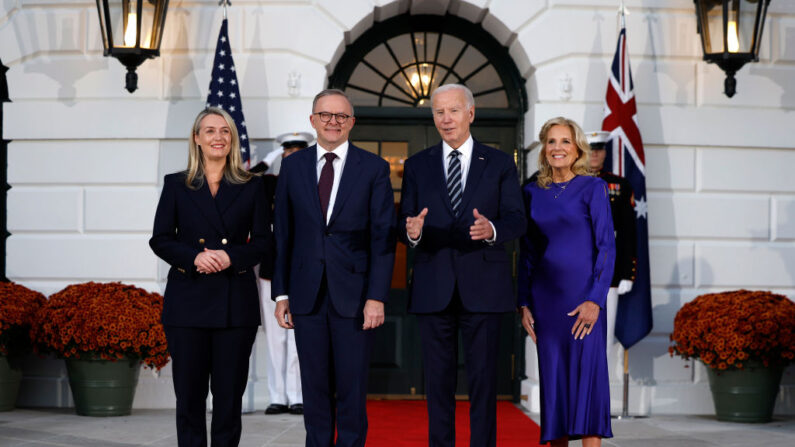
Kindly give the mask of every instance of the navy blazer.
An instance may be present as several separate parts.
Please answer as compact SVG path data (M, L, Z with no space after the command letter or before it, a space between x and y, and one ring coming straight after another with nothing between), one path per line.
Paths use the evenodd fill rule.
M428 208L420 241L416 247L410 293L409 312L428 313L443 311L449 304L457 284L464 310L471 312L506 312L515 309L511 263L503 245L522 235L527 227L523 201L515 164L508 154L474 141L472 156L462 200L460 216L455 217L447 190L441 142L412 156L405 162L398 236L408 245L405 227L407 216L415 217L424 207ZM468 230L474 222L473 208L491 221L496 230L497 241L490 245L483 241L472 241Z
M321 210L317 185L317 145L301 150L282 160L276 194L274 214L274 225L276 256L272 286L272 296L289 295L290 312L299 315L312 313L325 275L330 299L336 311L343 317L351 318L360 316L366 299L387 301L394 262L395 242L395 210L388 163L380 157L350 144L328 226Z
M232 184L222 180L216 195L212 196L206 181L196 190L188 188L185 183L186 172L165 175L163 188L155 216L153 234L149 242L155 254L171 265L165 292L162 319L164 325L187 327L232 327L255 326L260 324L258 291L253 268L272 247L272 237L270 229L271 203L265 192L262 178L258 176L243 184ZM198 274L193 260L205 247L211 249L224 249L229 256L232 266L220 272L209 274Z

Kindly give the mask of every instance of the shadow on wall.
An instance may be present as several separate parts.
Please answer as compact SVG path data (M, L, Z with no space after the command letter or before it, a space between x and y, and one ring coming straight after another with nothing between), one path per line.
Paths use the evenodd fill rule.
M773 81L781 87L782 94L779 106L790 109L795 108L795 79L793 79L792 70L787 69L791 67L778 65L778 68L769 68L755 64L750 64L749 71L751 75L765 77ZM780 21L778 27L770 26L772 20L769 14L766 20L764 33L770 33L779 28L783 28L784 37L782 41L790 44L789 54L779 54L779 57L792 60L792 52L791 45L795 40L795 26L785 26ZM770 41L779 37L770 35ZM779 50L786 52L787 48L785 47ZM771 107L776 105L770 105Z
M78 80L95 71L104 71L108 69L109 60L103 57L99 57L94 53L83 56L80 63L66 63L60 58L39 57L32 61L24 64L24 72L29 73L37 73L45 75L60 84L56 97L70 107L75 104L76 89L75 85ZM59 23L55 23L56 15L48 14L47 19L48 29L54 31L60 29L61 33L57 36L49 35L51 42L47 44L40 43L40 34L35 32L23 33L22 28L29 29L36 29L31 22L22 27L15 20L13 28L18 42L29 42L32 49L50 48L55 51L62 50L70 51L77 47L77 43L82 41L79 24L75 19L68 17L59 18ZM35 55L36 51L21 49L21 53Z
M654 360L664 355L668 355L666 342L661 344L650 344L651 352L646 356L634 359L630 364L632 376L648 385L656 384L654 365ZM647 56L636 66L635 73L646 71L657 73L658 50L655 39L655 32L653 28L657 22L657 18L653 13L645 14L644 20L647 25L648 39L644 52ZM666 341L669 333L657 323L660 315L674 315L682 303L670 303L660 306L653 306L652 310L653 320L657 320L649 336L662 336ZM660 104L660 93L659 76L644 78L643 82L658 81L656 88L644 88L643 91L650 92L650 97L642 98L636 98L636 102ZM653 126L658 128L662 127L661 117L657 108L649 108L649 111L638 117L645 127ZM678 263L673 269L669 285L680 285L680 267ZM645 174L647 186L649 175L648 151L645 151ZM649 211L647 221L654 218L653 210ZM651 272L655 260L650 257L649 266ZM671 172L669 166L662 172ZM663 134L665 130L661 129L659 133ZM681 301L681 296L677 294L679 301ZM647 187L647 203L649 191ZM652 294L654 284L652 280Z
M761 76L770 79L780 86L782 92L778 106L790 109L795 108L795 80L793 77L792 71L782 67L774 68L769 68L752 64L748 69L750 74L754 76ZM788 32L787 39L791 42L795 42L795 27L792 32ZM771 107L775 106L773 103Z
M268 95L269 89L265 58L261 53L246 60L246 69L239 80L241 85L255 86L257 92L261 92L262 96ZM268 107L261 107L254 115L254 110L248 109L247 121L251 122L258 127L257 133L267 135L272 135L269 123ZM251 166L257 161L262 159L266 151L270 150L270 144L263 148L261 143L255 145L255 139L249 138ZM253 11L254 21L254 28L253 35L257 36L261 35L261 31L264 12L262 5ZM262 78L258 77L258 73L262 73ZM242 98L247 94L241 93ZM244 105L244 113L246 112L245 103ZM256 120L250 119L255 116Z
M597 58L598 62L590 62L586 80L586 92L596 91L597 92L605 92L609 78L609 73L610 67L604 62L605 57ZM582 125L585 131L596 130L601 129L601 125L604 117L604 109L597 109L592 107L588 107ZM602 38L602 25L605 21L605 17L601 12L597 11L593 15L593 20L596 24L596 32L593 45L591 51L591 55L600 55L606 52L601 46Z
M169 81L169 88L167 94L172 104L188 94L192 91L201 91L194 76L194 70L193 59L188 57L179 59L183 63L178 63L174 60L170 65L170 70L166 75ZM186 9L180 8L174 10L169 17L169 27L175 27L179 30L175 33L178 36L175 43L176 48L189 48L188 33L186 23L189 19L191 13Z

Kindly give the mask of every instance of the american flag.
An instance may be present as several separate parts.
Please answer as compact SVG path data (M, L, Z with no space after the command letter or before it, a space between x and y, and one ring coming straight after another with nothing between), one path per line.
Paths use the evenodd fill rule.
M207 97L206 106L222 108L233 117L239 134L242 159L246 169L250 168L250 152L245 120L242 107L236 73L227 31L227 19L224 19L219 34L214 58L212 75Z
M653 326L649 264L647 209L645 177L645 157L642 140L638 125L636 102L628 55L624 19L622 14L622 25L607 87L605 114L601 130L611 132L606 147L605 166L612 166L612 172L625 178L630 182L636 199L635 204L637 231L637 266L636 279L630 292L620 296L616 318L615 335L624 347L628 349L647 335Z

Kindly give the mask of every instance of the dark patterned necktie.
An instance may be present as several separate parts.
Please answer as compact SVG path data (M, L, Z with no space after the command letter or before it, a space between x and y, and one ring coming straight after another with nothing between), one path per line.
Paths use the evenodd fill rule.
M322 168L318 184L318 192L322 211L324 220L326 219L328 206L330 200L331 192L334 180L333 160L338 157L333 152L328 152L324 155L325 163Z
M460 213L460 209L462 200L461 163L459 156L462 154L457 150L453 150L449 155L450 158L448 166L447 188L453 211L457 217Z

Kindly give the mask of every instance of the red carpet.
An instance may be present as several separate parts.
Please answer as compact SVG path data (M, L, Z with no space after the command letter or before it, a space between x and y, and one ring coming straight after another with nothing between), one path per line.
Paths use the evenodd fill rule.
M370 400L367 407L369 427L366 447L420 447L428 445L428 421L425 401ZM512 447L516 446L529 447L538 446L540 428L513 404L504 400L497 403L497 447ZM469 402L459 401L456 406L456 446L469 446Z

